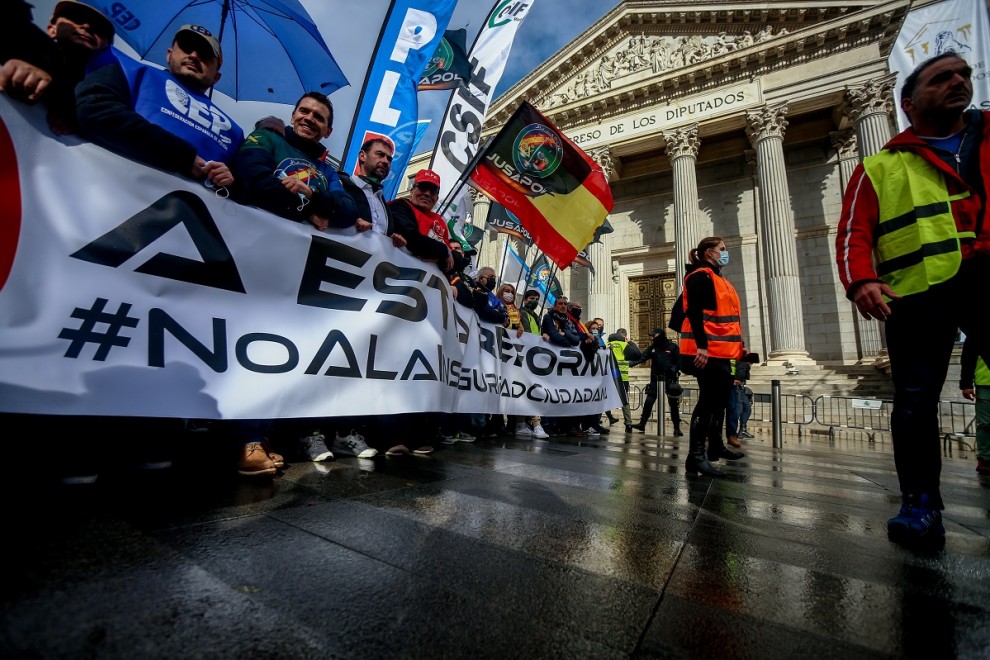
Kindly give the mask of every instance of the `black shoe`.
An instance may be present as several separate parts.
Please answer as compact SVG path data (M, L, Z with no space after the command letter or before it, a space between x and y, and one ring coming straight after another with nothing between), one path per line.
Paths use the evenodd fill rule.
M727 477L726 473L719 470L711 464L704 454L689 454L686 460L685 466L687 473L698 473L706 476L718 478Z
M616 424L619 420L609 413L607 416L610 425L612 425Z
M737 460L745 457L745 453L732 450L724 446L717 447L710 447L707 453L707 457L709 461L716 461L720 458L724 458L728 460Z
M625 425L625 433L632 433L632 432L634 428L632 425Z
M604 435L610 433L609 429L608 429L598 424L589 427L596 431L600 434Z
M673 432L673 436L680 437L684 435L683 433L678 426L677 428L676 426Z
M646 432L646 424L645 422L641 422L641 423L637 425L633 425L632 428L644 433Z

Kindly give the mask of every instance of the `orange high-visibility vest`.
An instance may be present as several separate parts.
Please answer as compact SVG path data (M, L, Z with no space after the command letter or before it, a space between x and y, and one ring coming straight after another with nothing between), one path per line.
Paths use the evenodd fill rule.
M724 278L715 274L711 268L705 267L694 270L685 277L682 294L685 317L680 336L679 347L681 355L697 355L698 347L689 321L686 317L688 306L686 279L697 273L707 271L714 285L716 309L703 311L703 329L708 339L707 351L710 357L732 359L740 359L743 354L743 344L741 328L740 303L736 289Z

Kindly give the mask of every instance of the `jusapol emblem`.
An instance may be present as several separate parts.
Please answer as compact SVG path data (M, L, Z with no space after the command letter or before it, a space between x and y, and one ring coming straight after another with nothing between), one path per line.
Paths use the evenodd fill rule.
M529 125L519 133L514 142L512 156L514 165L519 172L536 178L545 178L551 176L561 164L563 157L563 146L555 133L542 124L535 123Z
M446 72L452 65L454 61L454 53L448 41L444 37L438 46L436 51L428 63L427 68L422 76L428 79L436 72Z

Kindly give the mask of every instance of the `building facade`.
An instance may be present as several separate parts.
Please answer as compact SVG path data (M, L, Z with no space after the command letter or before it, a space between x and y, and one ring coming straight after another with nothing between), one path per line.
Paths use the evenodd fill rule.
M485 134L495 134L523 99L529 100L600 164L610 180L615 206L608 219L613 230L587 250L596 271L572 266L558 275L569 297L585 301L586 317L604 317L609 331L626 326L634 340L644 344L651 328L665 325L682 280L689 251L705 236L723 236L732 257L724 272L740 293L747 344L772 364L847 364L874 359L884 349L880 324L861 319L843 293L834 264L834 240L845 185L859 160L878 151L895 132L894 76L887 68L887 59L911 2L733 2L702 4L655 0L623 2L491 104ZM490 233L478 264L499 265L506 237ZM476 196L472 222L483 228L489 201ZM425 165L414 160L410 172Z

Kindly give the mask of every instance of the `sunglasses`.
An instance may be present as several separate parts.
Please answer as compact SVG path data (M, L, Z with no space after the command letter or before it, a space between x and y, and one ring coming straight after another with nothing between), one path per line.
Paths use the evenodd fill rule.
M217 60L212 47L205 39L189 34L182 33L174 40L180 49L186 53L196 52L201 61L208 62Z
M108 29L107 23L94 15L96 11L85 7L75 6L67 6L59 13L58 17L64 18L79 25L85 24L89 25L92 33L108 39L112 39L114 35L112 29Z
M439 194L439 187L433 184L425 183L420 183L415 185L420 191L431 194Z

